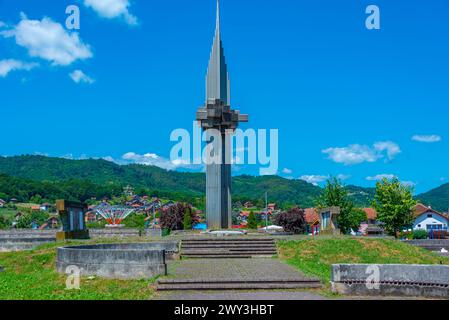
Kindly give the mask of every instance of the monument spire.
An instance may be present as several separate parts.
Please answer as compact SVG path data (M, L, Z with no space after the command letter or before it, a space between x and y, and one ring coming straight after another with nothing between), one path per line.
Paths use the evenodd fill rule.
M216 23L216 27L214 40L211 53L206 81L206 101L219 99L226 105L230 105L230 87L229 78L221 37L220 14L220 1L217 0Z

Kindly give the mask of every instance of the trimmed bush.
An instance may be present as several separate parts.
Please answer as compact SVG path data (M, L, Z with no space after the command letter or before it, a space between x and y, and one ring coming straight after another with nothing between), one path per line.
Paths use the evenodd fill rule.
M303 209L297 207L285 212L283 212L277 215L275 219L275 223L279 226L282 226L286 232L291 232L297 234L301 234L305 233L307 226L305 219L305 214Z
M422 239L427 239L428 237L428 232L425 230L416 230L414 231L413 232L413 239L421 240Z

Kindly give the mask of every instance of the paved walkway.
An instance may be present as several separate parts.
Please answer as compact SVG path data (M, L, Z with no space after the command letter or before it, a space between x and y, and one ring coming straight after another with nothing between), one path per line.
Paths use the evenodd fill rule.
M277 259L263 258L259 259L206 259L174 261L169 263L168 268L170 278L181 279L238 279L242 281L254 279L286 280L303 280L308 278L291 266L284 263Z
M245 292L237 291L215 292L181 292L163 293L156 297L156 300L165 300L192 301L211 300L226 301L224 300L233 301L245 300L256 301L297 300L326 300L326 298L317 294L303 291L261 291Z
M259 279L280 280L300 280L309 279L293 267L286 264L278 259L262 258L258 259L207 259L172 261L168 263L169 278L174 279L210 280L225 279L232 279L244 282L248 280ZM155 299L162 300L268 300L324 300L324 297L309 291L299 290L283 290L231 291L179 291L158 293Z

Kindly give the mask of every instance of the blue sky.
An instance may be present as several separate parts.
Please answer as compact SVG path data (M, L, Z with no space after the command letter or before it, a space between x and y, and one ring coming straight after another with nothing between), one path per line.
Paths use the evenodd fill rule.
M347 184L374 186L376 178L383 175L395 175L405 182L416 184L417 192L425 191L449 181L449 41L449 4L446 0L388 1L291 1L222 0L222 35L231 78L232 106L250 115L250 123L243 128L279 129L279 175L319 183L328 175L341 176ZM126 0L82 0L62 1L0 0L0 133L1 137L0 154L9 155L41 153L52 156L91 157L109 157L118 161L140 162L165 165L171 149L170 132L177 128L191 129L196 110L204 101L205 77L215 25L215 0L180 1ZM81 27L77 35L65 29L66 7L71 4L79 5L81 15ZM381 13L381 30L367 30L365 8L371 4L379 6ZM245 167L239 173L257 174L257 167ZM48 39L48 30L54 38Z

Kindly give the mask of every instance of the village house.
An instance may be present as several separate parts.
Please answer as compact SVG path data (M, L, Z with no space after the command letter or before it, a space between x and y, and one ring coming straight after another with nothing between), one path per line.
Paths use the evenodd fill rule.
M305 211L305 218L307 225L307 233L312 235L316 235L319 234L320 228L320 220L318 212L315 208L307 208L303 211Z
M0 199L0 208L2 208L6 205L6 201L5 201L2 199Z
M363 208L366 214L367 218L367 220L363 222L362 223L358 231L363 235L368 236L380 236L384 235L384 230L381 223L377 220L377 213L375 209L373 208Z
M449 222L449 218L443 214L431 208L420 203L415 206L414 215L413 230L425 230L429 232L436 231L448 231Z
M255 207L253 203L249 201L245 203L244 206L245 209L251 209Z
M44 211L47 212L51 210L53 206L52 205L48 203L43 203L45 204L40 205L40 211Z
M42 225L41 225L39 229L41 230L48 229L57 229L59 225L59 222L58 215L53 215Z

